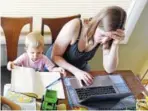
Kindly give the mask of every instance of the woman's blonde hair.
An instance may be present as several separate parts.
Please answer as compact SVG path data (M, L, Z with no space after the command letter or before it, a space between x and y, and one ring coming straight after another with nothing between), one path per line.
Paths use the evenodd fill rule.
M41 47L44 48L44 39L42 35L41 36L40 32L32 32L28 34L25 39L25 46L26 48L30 47L37 48Z
M101 24L102 26L100 27L103 27L104 31L116 31L118 29L124 29L124 25L126 20L126 12L121 7L115 6L112 6L108 7L100 11L100 13L98 13L95 17L91 19L88 25L88 28L85 36L86 36L87 41L87 45L89 45L89 42L92 41L92 44L94 42L92 38L95 32L97 27ZM107 16L109 17L107 27L104 27L103 19ZM110 48L113 41L114 40L110 40L107 44L107 47L105 48Z

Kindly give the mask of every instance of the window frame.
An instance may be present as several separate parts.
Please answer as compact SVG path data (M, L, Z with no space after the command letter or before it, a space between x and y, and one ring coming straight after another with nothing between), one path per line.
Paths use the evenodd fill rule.
M141 14L147 3L147 0L132 0L132 2L127 12L127 18L125 28L125 38L122 42L121 40L121 44L127 44L135 27L137 22L139 19Z

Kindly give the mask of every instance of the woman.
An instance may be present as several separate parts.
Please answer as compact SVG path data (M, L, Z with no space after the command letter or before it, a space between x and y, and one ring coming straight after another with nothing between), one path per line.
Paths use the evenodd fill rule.
M88 66L87 61L92 59L100 45L103 51L103 65L105 70L109 73L113 72L116 68L118 64L118 52L119 42L124 39L124 33L123 31L126 18L126 12L121 8L117 6L113 6L104 9L97 15L93 18L91 20L88 24L86 24L79 19L77 18L72 20L65 24L58 35L56 40L53 45L49 48L46 55L54 61L58 66L62 67L70 72L75 75L75 76L79 81L83 80L86 85L88 85L92 83L93 79L93 77L87 72L90 71L89 64Z

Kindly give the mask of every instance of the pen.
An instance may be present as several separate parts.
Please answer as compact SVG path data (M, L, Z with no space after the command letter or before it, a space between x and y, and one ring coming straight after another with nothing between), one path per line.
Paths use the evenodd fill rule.
M54 81L50 84L47 86L45 87L47 88L53 85L60 80L61 80L61 77L59 78L58 79Z

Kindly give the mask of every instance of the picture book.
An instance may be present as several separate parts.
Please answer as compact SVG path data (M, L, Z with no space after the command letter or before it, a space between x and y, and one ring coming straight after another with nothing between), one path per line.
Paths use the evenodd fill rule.
M33 69L31 68L21 67L17 67L12 70L11 81L11 90L17 92L26 94L26 95L34 97L38 99L41 99L45 92L47 87L48 86L60 78L61 78L61 76L59 72L37 72ZM60 80L54 84L48 88L51 88L49 89L56 90L58 93L58 98L63 99L65 98L64 92L63 85L61 80Z

